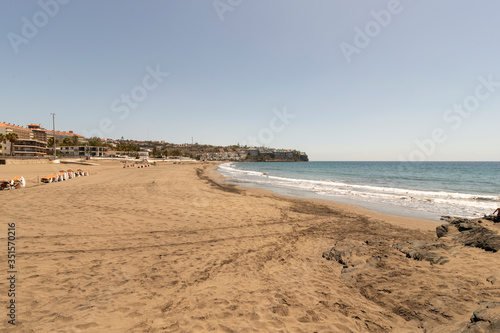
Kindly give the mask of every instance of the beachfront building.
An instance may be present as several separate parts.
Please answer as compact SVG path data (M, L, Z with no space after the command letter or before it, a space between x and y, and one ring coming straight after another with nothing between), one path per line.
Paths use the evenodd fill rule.
M284 160L290 160L294 158L294 152L291 150L280 149L278 150L274 150L274 158Z
M256 148L249 148L248 150L248 154L253 157L258 157L259 153L259 150Z
M10 155L18 157L42 157L46 156L46 144L47 140L46 131L39 124L31 124L26 127L13 124L0 122L0 134L6 135L10 133L14 133L18 136L16 141L12 145L8 141L0 143L2 147L0 150L0 154L4 156L8 156Z
M250 160L269 161L302 161L304 162L309 161L308 157L306 153L294 150L286 149L257 148L248 148L248 157Z
M123 155L121 154L125 153L121 151L111 150L108 149L105 153L105 156L108 157L123 157Z
M13 147L14 149L13 156L22 157L46 157L46 143L35 139L30 139L28 140L20 140L15 142Z
M242 161L246 159L247 155L247 153L243 151L241 152L235 152L231 151L233 152L224 152L206 153L202 154L201 157L204 161Z
M86 140L84 136L80 135L77 134L72 131L55 131L55 136L58 143L59 145L63 142L65 138L68 138L72 140L76 136L80 142L85 142ZM46 130L47 135L47 139L54 137L54 131L50 130Z
M36 140L46 142L47 140L47 134L45 129L43 128L42 128L40 124L29 124L28 127L32 132L34 137Z
M102 157L107 156L107 152L108 148L101 146L62 146L58 148L63 156L76 156L83 157L87 156L96 157Z

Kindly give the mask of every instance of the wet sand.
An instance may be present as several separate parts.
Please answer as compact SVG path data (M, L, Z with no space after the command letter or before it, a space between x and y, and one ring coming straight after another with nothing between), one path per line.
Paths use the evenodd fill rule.
M410 259L393 246L394 242L436 240L436 222L381 214L351 205L286 197L264 190L236 187L219 181L210 164L161 164L157 167L124 169L116 162L100 162L100 166L62 165L42 165L0 166L0 179L24 175L28 182L28 188L0 192L2 207L1 241L5 244L7 236L7 223L16 222L17 279L16 292L17 325L15 331L26 332L406 332L450 332L467 322L482 301L500 301L499 282L491 282L491 277L500 276L500 255L475 248L453 247L446 250L447 262L442 265ZM366 258L376 258L376 262L347 274L340 263L323 258L322 254L343 240L362 245ZM90 171L90 175L58 183L36 185L37 177L68 168ZM2 277L0 284L2 304L7 304L7 279ZM5 306L0 330L8 328ZM6 272L7 259L3 259L1 272Z

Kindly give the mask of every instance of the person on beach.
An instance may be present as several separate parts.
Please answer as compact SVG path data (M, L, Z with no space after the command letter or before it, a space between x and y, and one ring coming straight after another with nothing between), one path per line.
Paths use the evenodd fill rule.
M500 208L497 208L493 213L493 215L497 214L498 215L494 216L494 222L500 222Z

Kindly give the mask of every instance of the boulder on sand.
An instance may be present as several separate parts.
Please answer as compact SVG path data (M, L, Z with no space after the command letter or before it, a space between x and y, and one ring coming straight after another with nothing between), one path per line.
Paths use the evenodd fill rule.
M493 229L497 226L490 226L482 219L473 219L457 218L446 216L441 218L449 223L447 224L436 227L436 234L439 238L447 236L450 236L453 240L466 246L475 247L489 251L496 252L500 250L500 236L496 230Z

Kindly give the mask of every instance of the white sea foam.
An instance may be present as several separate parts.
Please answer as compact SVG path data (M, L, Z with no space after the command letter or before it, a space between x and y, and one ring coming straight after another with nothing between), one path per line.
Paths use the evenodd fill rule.
M234 163L228 163L218 166L221 172L239 182L244 182L271 187L279 187L311 192L315 193L321 196L343 198L374 203L380 203L428 212L433 212L440 215L451 215L473 217L481 216L485 213L489 213L495 209L500 198L497 196L439 191L427 191L411 189L354 184L330 180L310 180L273 176L260 172L237 169Z

